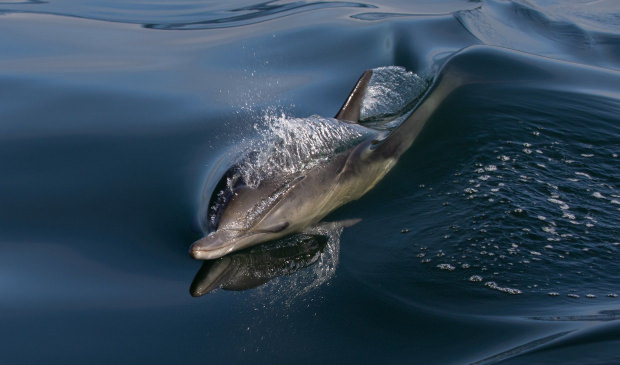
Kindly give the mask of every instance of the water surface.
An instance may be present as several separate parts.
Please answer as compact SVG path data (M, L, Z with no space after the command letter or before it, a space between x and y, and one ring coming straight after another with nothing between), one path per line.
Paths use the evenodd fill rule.
M52 363L313 363L378 362L436 364L614 364L620 362L619 345L620 165L620 5L615 1L506 1L330 2L240 1L206 4L196 1L57 1L0 1L0 193L0 323L2 364ZM251 288L227 287L193 298L188 290L203 264L188 257L188 245L201 236L201 205L209 180L225 171L235 149L259 137L275 114L284 123L311 116L334 117L363 70L394 64L430 80L451 75L445 70L451 66L479 76L444 99L411 149L373 191L326 217L331 222L360 218L361 222L348 227L330 226L305 236L264 247L248 257L295 257L292 266L266 266L274 275Z

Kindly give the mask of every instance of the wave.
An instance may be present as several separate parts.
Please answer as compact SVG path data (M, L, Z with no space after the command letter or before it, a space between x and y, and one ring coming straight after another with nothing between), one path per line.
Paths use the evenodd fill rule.
M355 2L331 1L266 1L245 6L223 7L213 4L206 5L199 1L191 1L172 5L166 2L146 4L135 3L110 5L108 2L106 7L88 8L63 7L62 3L37 0L0 2L0 14L13 13L25 13L54 15L121 23L141 24L144 28L166 30L186 30L215 29L237 27L260 23L308 12L327 9L348 8L377 8L377 5Z
M375 6L363 3L347 2L330 2L326 1L312 2L299 1L282 3L278 1L270 1L253 5L229 10L223 13L212 14L212 18L192 22L143 24L145 28L172 30L181 30L210 29L236 27L263 22L275 19L310 11L333 8L375 8Z
M245 157L239 161L236 168L245 186L256 187L265 179L279 176L283 177L301 174L341 151L375 134L370 130L358 124L350 123L343 123L334 119L317 116L313 116L306 118L292 118L282 114L278 115L266 114L264 118L264 124L256 127L259 131L259 137L250 141L244 146L239 147L244 150Z
M617 69L620 53L617 46L620 39L620 3L607 1L587 2L576 0L555 5L541 4L537 1L514 0L509 2L488 0L481 7L457 12L453 15L474 37L486 45L497 46L559 59L579 61L588 64L594 64Z

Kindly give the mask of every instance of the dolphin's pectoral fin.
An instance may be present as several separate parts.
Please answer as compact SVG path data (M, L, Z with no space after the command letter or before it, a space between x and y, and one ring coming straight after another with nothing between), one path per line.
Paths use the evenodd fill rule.
M369 82L372 76L372 70L368 70L364 72L351 92L349 96L339 111L336 116L337 119L355 122L359 122L362 103Z
M309 234L316 234L317 230L323 228L327 229L344 228L348 228L353 226L362 221L362 219L358 218L351 219L347 219L338 221L330 222L320 222L315 225L308 227L302 231L302 233Z
M352 219L347 219L335 222L334 223L339 225L340 227L347 228L351 227L362 221L362 219L360 218L354 218Z
M289 222L283 222L283 223L267 227L254 230L253 231L253 232L260 233L277 233L282 231L287 228L290 224Z

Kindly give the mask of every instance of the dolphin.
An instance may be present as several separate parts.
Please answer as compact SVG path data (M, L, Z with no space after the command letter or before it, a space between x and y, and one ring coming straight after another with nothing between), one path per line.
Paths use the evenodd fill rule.
M216 259L235 251L280 238L292 234L300 233L305 229L316 224L335 209L362 196L375 186L392 168L403 153L410 147L437 106L456 86L457 77L436 79L404 122L388 134L375 133L360 143L338 153L334 156L297 176L291 176L284 180L276 178L263 180L257 187L240 186L234 187L218 210L216 223L212 226L213 231L192 244L189 251L192 258L205 260ZM364 72L337 114L336 119L346 123L358 123L363 102L373 71L369 70Z
M552 90L563 91L575 86L582 90L616 93L618 74L607 70L581 66L562 61L548 59L515 51L489 46L470 46L458 52L445 61L431 85L404 121L389 134L376 134L349 148L298 176L290 176L285 182L275 179L263 181L256 189L240 186L234 189L219 210L216 223L212 232L195 242L190 248L190 255L196 259L215 259L234 251L303 231L307 227L314 225L335 209L362 196L377 184L390 170L401 156L413 143L426 123L441 103L461 86L477 84L519 84L526 88L529 84L540 85L547 80L552 80ZM373 71L365 71L335 118L354 124L360 120L360 108Z

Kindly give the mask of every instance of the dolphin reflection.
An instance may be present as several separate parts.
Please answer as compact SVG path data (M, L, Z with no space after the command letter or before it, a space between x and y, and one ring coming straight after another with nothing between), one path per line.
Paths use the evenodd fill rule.
M337 266L341 232L343 227L355 224L360 220L350 220L333 223L325 223L308 230L303 233L292 235L284 238L236 252L214 260L205 260L194 278L190 288L190 294L196 298L220 288L224 290L241 291L258 287L277 277L288 276L295 274L307 268L314 267L306 273L306 287L296 288L300 291L308 290L319 286L331 278Z

